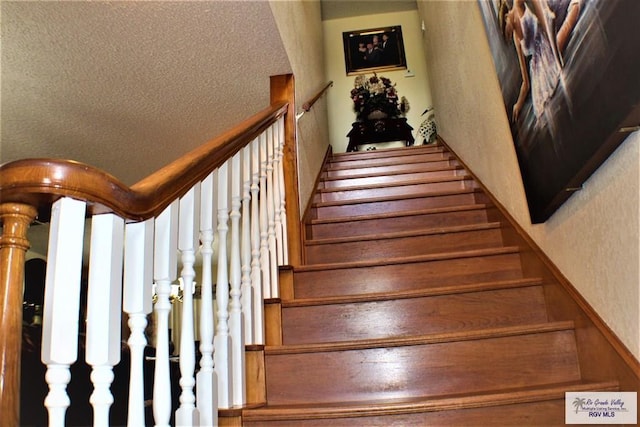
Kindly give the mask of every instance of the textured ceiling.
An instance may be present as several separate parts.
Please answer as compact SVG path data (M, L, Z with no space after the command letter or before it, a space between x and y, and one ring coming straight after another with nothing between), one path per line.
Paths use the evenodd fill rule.
M73 159L101 168L130 185L268 105L269 76L292 72L268 2L264 1L193 1L182 2L140 1L97 2L83 1L1 1L2 30L0 162L29 157L49 157Z

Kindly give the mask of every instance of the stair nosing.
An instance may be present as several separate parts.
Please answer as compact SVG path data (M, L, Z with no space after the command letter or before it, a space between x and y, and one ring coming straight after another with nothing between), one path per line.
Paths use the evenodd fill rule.
M393 232L352 236L336 238L309 239L304 241L305 246L320 246L324 245L346 243L361 242L376 240L388 240L400 238L416 237L432 235L451 234L470 231L479 231L500 228L500 222L482 222L480 223L467 224L444 227L436 227L420 229L416 229L408 231Z
M276 346L265 346L265 355L278 355L346 351L355 350L425 345L499 338L540 333L546 333L570 330L574 329L574 321L552 321L541 323L533 323L525 325L508 326L483 329L450 332L404 337L397 337L335 342Z
M358 261L339 263L309 264L297 266L293 268L293 272L308 272L326 270L335 270L355 268L361 268L376 267L384 265L411 264L411 263L437 261L450 259L469 258L490 255L488 256L507 254L519 253L520 249L516 246L498 246L500 247L478 249L463 251L444 252L432 254L416 255L412 256Z
M331 224L346 222L392 218L422 215L436 214L441 213L488 209L489 205L485 203L478 203L474 204L469 204L453 206L449 206L425 209L387 213L383 213L363 215L359 215L330 218L316 218L310 220L310 225Z
M429 396L395 400L345 402L339 406L333 403L310 405L283 405L269 406L250 410L243 414L243 419L249 421L256 421L268 418L273 421L331 418L352 418L413 413L468 409L499 406L562 399L567 391L577 392L581 391L608 390L614 391L619 390L619 383L615 381L583 381L578 381L547 384L534 387L511 388L472 394Z
M328 297L305 298L281 301L282 308L332 305L373 302L428 297L498 290L512 289L541 286L544 282L543 278L536 277L531 278L527 278L497 281L455 285L449 285L415 290L391 292L385 292L351 295Z

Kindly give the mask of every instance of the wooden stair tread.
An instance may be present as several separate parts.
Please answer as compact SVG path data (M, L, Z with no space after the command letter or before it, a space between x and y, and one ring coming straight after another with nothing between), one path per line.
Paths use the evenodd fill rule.
M322 264L338 262L345 263L352 261L361 261L369 259L391 258L404 256L408 253L413 254L434 254L456 250L468 250L503 246L503 240L500 223L494 222L479 223L445 227L433 227L429 229L411 231L401 231L376 235L345 237L341 239L334 238L306 241L304 245L306 264Z
M379 197L344 200L332 201L319 201L312 204L312 207L321 207L332 206L349 205L365 203L382 202L397 200L402 200L426 197L431 197L441 195L473 194L478 192L478 190L474 188L463 188L465 189L447 190L446 191L440 190L428 192L428 191L403 195L394 195Z
M467 175L456 175L454 176L449 176L415 179L410 179L402 181L372 185L359 185L330 188L321 188L316 190L317 193L331 193L364 189L381 188L401 186L405 186L436 183L455 181L472 181L471 177Z
M364 215L347 216L332 218L320 218L312 219L308 222L312 225L321 224L331 224L356 221L361 220L365 220L402 217L441 213L446 213L470 210L479 210L486 209L489 205L482 203L475 204L443 207L406 211L394 213L383 213Z
M413 337L384 339L364 339L358 342L333 343L325 345L296 345L276 347L275 352L269 347L265 348L265 368L268 402L275 404L356 401L421 396L438 396L462 391L479 393L507 388L549 384L580 380L581 376L575 346L574 322L543 322L534 324L505 327L480 328L469 332L460 331Z
M443 166L431 169L425 170L421 167L416 166L415 168L389 172L376 172L357 174L346 176L326 176L321 178L320 182L337 181L366 178L406 175L414 173L427 172L452 171L465 171L464 168L458 165L443 165Z
M420 336L548 322L549 318L546 311L543 288L539 283L527 286L523 282L522 286L480 287L448 289L452 292L431 294L426 292L412 294L408 293L397 298L386 298L380 293L375 294L381 298L361 298L340 303L291 306L282 304L282 345L292 345L415 336Z
M389 147L375 150L352 152L344 152L332 153L331 160L342 161L346 161L364 159L369 159L382 157L399 156L412 156L419 153L446 152L450 152L441 144L434 144L428 145L402 147Z
M452 332L419 336L400 337L326 343L274 346L265 346L265 355L275 355L329 352L378 348L386 348L406 346L424 345L487 339L569 330L574 329L574 323L570 321L557 321L535 324L501 327L457 332Z
M617 391L619 387L617 381L590 382L586 381L574 381L541 386L512 388L480 393L469 394L465 393L423 397L406 398L360 402L325 403L280 405L269 405L243 411L243 419L247 421L268 420L272 421L287 420L299 420L319 418L324 418L380 416L402 413L443 411L450 410L507 405L548 400L564 399L566 392L599 391Z
M436 152L432 153L423 153L415 154L407 158L396 157L371 159L372 160L362 159L357 159L350 162L329 163L324 171L328 172L341 170L379 167L392 166L399 164L407 165L420 164L427 164L431 162L439 162L445 160L455 160L454 156L447 152ZM433 158L421 158L425 156L433 156Z
M409 291L389 292L354 295L330 297L304 298L281 302L282 308L354 303L359 302L370 302L435 296L448 295L471 292L477 292L491 290L506 289L522 287L537 286L543 283L542 278L526 278L524 279L510 280L487 282L448 286L441 286L433 288L415 290Z
M346 161L354 159L383 157L394 156L411 156L421 152L430 152L447 151L443 145L439 144L428 145L405 147L392 147L383 149L367 151L335 153L332 154L331 160Z
M339 178L343 178L347 179L352 176L371 174L379 174L388 173L393 174L402 171L412 171L419 167L421 171L428 172L442 170L443 167L459 166L458 160L448 157L438 160L433 160L427 163L407 163L399 162L388 165L378 165L345 167L330 169L325 168L321 173L321 177Z
M313 246L314 245L326 245L340 243L377 240L382 240L398 238L419 236L454 233L465 231L483 230L500 228L500 223L496 222L482 223L456 226L422 229L400 232L373 234L340 238L335 238L313 239L305 240L305 245Z
M347 216L328 216L324 218L319 218L307 221L303 235L305 240L341 237L353 237L371 234L373 229L377 233L388 233L408 231L414 229L434 228L488 222L489 218L488 205L479 203L466 204L464 200L457 203L451 203L447 206L424 208L417 207L398 212L394 215L382 210L377 213Z
M395 264L405 264L429 261L463 258L477 257L489 255L494 255L519 253L519 248L515 246L504 246L500 247L450 252L392 258L365 260L346 263L338 263L316 264L303 265L294 267L294 272L320 271L333 270L356 268L364 268L376 266Z

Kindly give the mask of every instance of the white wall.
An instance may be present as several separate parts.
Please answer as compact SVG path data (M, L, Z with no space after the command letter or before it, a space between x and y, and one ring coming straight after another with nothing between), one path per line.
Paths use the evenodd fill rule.
M410 104L410 110L407 116L408 123L414 128L414 136L425 117L421 117L422 112L431 105L431 95L428 83L427 66L421 36L420 21L417 10L410 11L345 18L323 21L324 37L324 50L326 77L334 82L334 87L330 90L328 100L329 124L329 136L334 152L345 152L348 142L347 135L356 117L350 95L355 76L346 76L342 32L401 25L408 67L416 77L404 77L406 70L384 71L377 74L390 78L395 83L399 96L405 96Z
M640 360L640 226L639 219L640 133L632 134L585 183L583 189L575 194L545 223L536 225L531 224L509 125L478 4L474 1L423 1L418 1L419 11L426 24L425 47L432 83L433 102L436 109L440 134L534 240L629 349L636 358Z

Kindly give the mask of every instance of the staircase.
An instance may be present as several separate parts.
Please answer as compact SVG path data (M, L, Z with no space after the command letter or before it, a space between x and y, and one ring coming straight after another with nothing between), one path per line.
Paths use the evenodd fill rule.
M305 265L289 270L290 280L285 279L280 299L270 301L267 308L268 341L264 349L264 366L256 371L264 380L265 406L242 410L242 426L306 426L545 425L564 425L565 391L618 391L620 383L610 378L586 379L582 373L574 322L550 316L544 279L524 272L520 247L504 244L504 222L493 220L491 201L443 144L425 146L331 155L324 167L305 228Z

